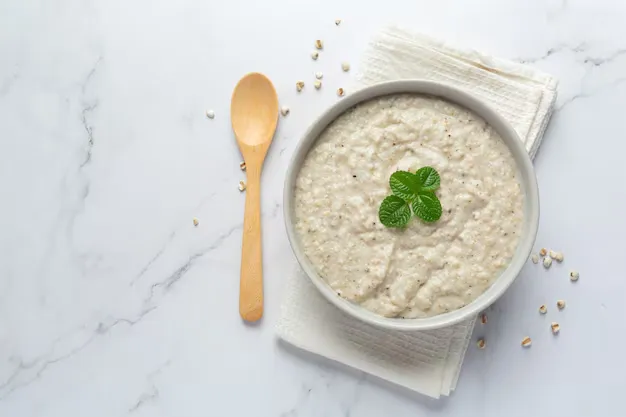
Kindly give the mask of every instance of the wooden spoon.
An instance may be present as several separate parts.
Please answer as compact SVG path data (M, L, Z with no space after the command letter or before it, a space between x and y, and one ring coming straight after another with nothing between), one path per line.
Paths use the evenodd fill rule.
M231 101L231 120L236 140L246 164L247 180L240 279L240 295L239 308L241 317L247 321L253 322L259 320L263 313L262 247L261 237L260 182L263 163L275 132L278 118L278 99L274 87L268 78L258 73L250 73L240 80L234 90Z

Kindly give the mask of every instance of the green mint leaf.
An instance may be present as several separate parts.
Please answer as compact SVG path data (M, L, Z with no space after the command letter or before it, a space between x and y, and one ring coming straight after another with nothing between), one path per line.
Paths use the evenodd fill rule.
M379 218L382 224L388 227L395 227L399 228L407 225L411 217L411 212L408 203L398 196L392 195L386 197L381 204L379 211Z
M428 166L419 169L416 173L416 175L419 179L421 186L421 190L426 191L434 191L439 188L440 184L440 176L437 171L433 168Z
M391 176L389 182L393 194L408 202L413 199L420 190L420 183L419 179L416 175L406 171L396 171Z
M426 222L435 222L441 217L442 211L442 207L440 202L436 195L431 190L419 193L416 198L412 201L411 206L415 215Z

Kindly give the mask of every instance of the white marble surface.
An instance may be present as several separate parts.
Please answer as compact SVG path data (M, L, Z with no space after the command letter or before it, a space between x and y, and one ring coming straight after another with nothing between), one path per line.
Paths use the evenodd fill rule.
M299 416L555 416L626 415L621 399L625 385L626 283L621 263L626 221L625 153L626 63L626 3L617 0L439 1L338 2L325 0L251 2L200 0L165 1L5 0L0 3L0 403L0 416ZM566 263L547 272L532 264L489 314L489 324L477 328L476 336L486 336L488 348L480 352L471 344L457 390L451 397L434 402L366 377L299 354L276 343L273 330L278 315L281 287L294 262L282 224L282 181L288 160L298 138L315 116L336 99L334 89L349 84L349 76L339 69L344 59L356 69L359 54L372 32L385 23L399 23L469 47L530 63L560 78L559 105L535 163L541 190L542 217L538 243L564 250ZM229 128L230 91L240 76L255 69L273 78L282 103L291 107L291 115L282 119L265 167L263 205L266 314L259 326L242 325L237 310L243 196L237 189L240 157ZM315 38L325 39L327 49L317 63L308 58ZM325 72L323 91L312 90L313 71ZM547 324L556 318L562 325L561 336L552 337ZM310 81L305 92L297 96L293 83L300 78ZM533 348L523 351L518 343L527 334L534 338ZM569 267L581 271L577 285L567 281ZM553 306L557 298L567 299L568 307L558 314ZM547 318L538 316L537 307L544 302L551 307ZM216 112L214 121L204 118L206 108Z

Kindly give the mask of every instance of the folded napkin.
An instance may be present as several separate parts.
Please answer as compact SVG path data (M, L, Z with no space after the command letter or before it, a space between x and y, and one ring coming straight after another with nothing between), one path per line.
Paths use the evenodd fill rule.
M374 328L345 315L321 296L300 269L296 268L293 274L288 277L277 332L281 339L297 347L370 374L425 395L437 398L455 389L463 360L474 326L475 318L448 328L430 331L408 333ZM435 40L391 26L374 37L365 54L360 69L357 88L385 81L401 79L424 79L446 83L464 89L487 103L509 121L524 142L531 157L535 155L550 117L556 97L557 81L551 76L521 64L480 54L474 51L459 49Z

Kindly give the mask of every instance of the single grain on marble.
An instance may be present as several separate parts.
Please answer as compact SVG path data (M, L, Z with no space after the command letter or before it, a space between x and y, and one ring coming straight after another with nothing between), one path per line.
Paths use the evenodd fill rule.
M551 267L552 263L552 258L548 256L546 256L543 260L543 266L547 269Z

